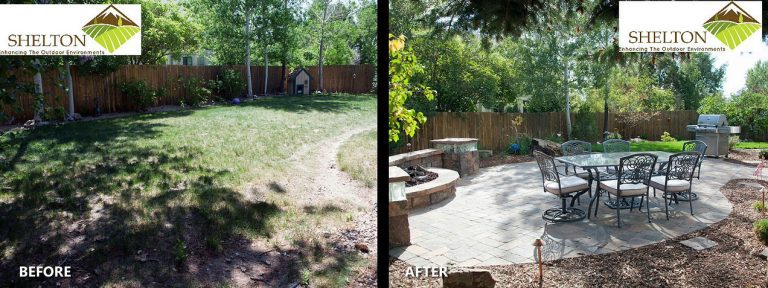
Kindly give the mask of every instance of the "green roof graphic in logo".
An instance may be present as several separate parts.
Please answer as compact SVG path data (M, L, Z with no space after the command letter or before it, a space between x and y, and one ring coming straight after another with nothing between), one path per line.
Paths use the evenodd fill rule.
M761 24L735 3L732 1L723 8L708 20L704 23L703 27L718 38L719 40L731 49L735 48L755 32L761 28Z
M107 8L100 13L83 27L83 31L111 53L113 52L130 39L141 30L139 26L132 21L111 4Z

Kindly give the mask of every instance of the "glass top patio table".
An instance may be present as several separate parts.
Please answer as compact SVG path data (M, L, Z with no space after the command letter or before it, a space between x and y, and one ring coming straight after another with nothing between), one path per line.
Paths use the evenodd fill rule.
M648 153L656 155L658 157L657 164L662 164L668 162L669 157L672 153L661 151L643 151L641 152L622 152L604 153L598 152L590 154L585 154L565 156L555 158L557 161L584 168L594 168L603 167L620 166L620 158L630 155L640 153Z

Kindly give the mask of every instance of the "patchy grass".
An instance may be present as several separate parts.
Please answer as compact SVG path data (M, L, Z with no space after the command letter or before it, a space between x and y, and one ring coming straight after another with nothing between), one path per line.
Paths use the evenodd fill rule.
M352 178L365 184L366 187L373 188L376 183L376 131L373 130L355 135L341 146L337 157L341 170L349 174Z
M674 141L670 142L654 141L649 141L637 142L631 143L631 151L637 152L644 151L655 151L676 152L680 152L684 143L689 140L683 141ZM592 148L594 152L603 152L603 147L599 144L593 143Z
M768 142L738 142L734 147L734 148L747 149L768 149Z
M74 275L88 275L88 284L133 283L146 287L155 281L199 285L192 277L175 271L176 264L194 255L218 255L224 242L237 238L244 238L299 249L294 243L322 238L320 232L347 225L356 208L356 203L337 203L334 209L311 212L295 201L313 190L291 173L306 159L293 154L306 145L334 137L342 131L375 123L375 97L343 95L270 98L247 102L239 106L224 106L140 115L129 117L41 127L34 130L6 134L0 137L0 248L3 254L0 264L0 286L17 286L15 274L19 265L72 265ZM151 261L134 261L136 255L145 253ZM40 279L38 283L52 284L51 280ZM292 273L275 271L275 275Z

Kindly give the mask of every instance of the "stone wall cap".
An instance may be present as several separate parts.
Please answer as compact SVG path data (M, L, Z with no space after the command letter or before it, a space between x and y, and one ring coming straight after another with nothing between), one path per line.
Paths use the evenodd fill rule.
M389 156L388 163L389 166L395 166L407 161L421 158L425 158L430 156L437 155L444 153L441 149L423 149L420 150Z
M404 170L396 166L390 166L389 169L389 183L402 182L409 181L411 178Z
M436 191L439 191L453 185L457 182L460 177L458 172L453 170L448 169L436 168L426 168L426 170L439 174L437 178L431 181L414 186L406 187L406 195L410 195L412 197L417 196L428 195Z
M440 139L430 140L431 143L438 144L464 144L469 143L478 142L478 138L442 138L444 139Z

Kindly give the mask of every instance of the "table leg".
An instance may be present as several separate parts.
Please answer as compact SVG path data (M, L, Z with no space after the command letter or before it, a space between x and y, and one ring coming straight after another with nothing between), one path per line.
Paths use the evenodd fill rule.
M600 205L599 204L598 200L600 195L599 188L600 176L598 168L594 168L595 173L594 174L595 177L593 178L592 168L587 169L590 175L590 178L594 179L593 181L593 185L598 185L596 186L595 187L595 192L590 200L587 216L589 220L592 213L592 206L593 204L598 205Z

